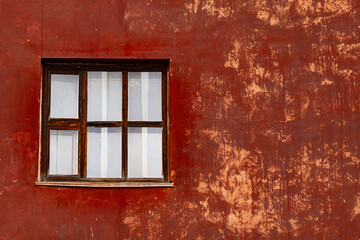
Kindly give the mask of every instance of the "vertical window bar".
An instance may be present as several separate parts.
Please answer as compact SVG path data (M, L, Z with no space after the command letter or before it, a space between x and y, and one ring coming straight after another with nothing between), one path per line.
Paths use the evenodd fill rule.
M49 133L47 125L48 116L49 112L50 87L49 86L50 72L46 66L43 70L43 83L42 98L43 96L42 103L42 133L41 131L42 137L42 145L41 143L42 152L41 159L42 157L41 164L41 171L40 169L41 176L41 180L45 180L47 176L48 168L49 138Z
M86 71L82 71L79 76L80 80L80 105L79 110L80 108L80 119L81 123L80 128L80 132L79 136L82 136L79 140L80 145L79 164L79 173L81 178L85 178L86 177L87 165L87 129L86 125L87 117L87 93L88 89L87 86L88 84L87 73Z
M128 179L127 178L127 144L128 140L127 133L128 129L127 129L128 109L128 71L124 71L122 72L123 76L123 90L122 88L123 94L123 107L122 105L123 112L122 117L123 115L123 120L122 139L122 175L124 180Z
M162 144L163 170L163 175L164 181L168 182L169 178L169 172L168 157L169 159L168 150L168 143L167 139L168 133L168 105L167 107L168 101L168 88L167 83L168 79L167 72L168 71L162 70L162 113L163 129Z

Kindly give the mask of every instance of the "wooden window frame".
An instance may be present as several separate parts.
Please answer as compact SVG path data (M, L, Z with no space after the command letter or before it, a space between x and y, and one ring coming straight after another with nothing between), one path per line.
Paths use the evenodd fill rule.
M35 185L50 186L108 187L170 187L174 185L169 178L169 112L168 108L169 104L169 60L161 59L120 59L116 60L104 59L42 59L43 74L42 89L42 106L41 141L39 167L39 175ZM122 178L86 178L87 130L89 126L102 127L122 127ZM127 178L128 127L163 127L162 140L162 156L163 178ZM122 72L122 121L87 121L87 111L88 71L113 71ZM162 121L128 121L128 72L161 72L162 76ZM49 163L49 147L50 130L78 130L78 175L48 175ZM70 74L79 75L79 94L78 119L50 119L51 74Z

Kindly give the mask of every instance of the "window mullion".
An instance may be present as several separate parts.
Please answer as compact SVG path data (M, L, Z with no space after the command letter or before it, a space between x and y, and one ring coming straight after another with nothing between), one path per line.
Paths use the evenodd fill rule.
M162 70L162 115L163 125L162 142L163 168L163 173L164 181L167 182L169 181L169 169L168 160L169 156L168 149L168 110L168 93L168 80L167 71Z
M43 123L42 128L42 157L40 173L42 175L40 176L41 180L45 180L47 177L48 170L49 166L49 132L47 124L49 118L50 106L50 82L51 72L47 69L49 68L45 67L43 76L44 78L42 95L43 93L42 112L42 119Z
M123 112L122 114L123 118L122 141L122 175L124 180L128 179L127 178L127 154L128 146L127 148L128 139L127 134L128 130L127 126L128 118L128 71L124 71L122 72L123 76L122 78L123 80L123 90L122 88L123 101L122 99L123 104L122 108Z
M79 135L81 136L79 140L80 142L80 146L79 165L79 171L81 179L86 177L87 161L87 128L86 124L87 120L87 72L85 71L81 71L80 74L80 122L81 120L80 127L80 133Z

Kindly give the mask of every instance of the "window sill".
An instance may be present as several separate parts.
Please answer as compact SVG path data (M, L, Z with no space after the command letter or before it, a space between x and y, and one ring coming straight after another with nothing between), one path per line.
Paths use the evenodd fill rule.
M106 188L162 188L173 187L175 183L149 182L69 182L63 181L46 182L36 181L35 184L37 186L61 187L85 187Z

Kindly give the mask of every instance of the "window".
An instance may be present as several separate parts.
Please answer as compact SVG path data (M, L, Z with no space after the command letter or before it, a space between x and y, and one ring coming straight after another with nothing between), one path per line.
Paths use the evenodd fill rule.
M42 59L43 69L42 114L41 152L38 185L64 186L125 187L154 186L152 187L172 186L169 180L168 135L169 126L168 117L168 60L100 60Z

